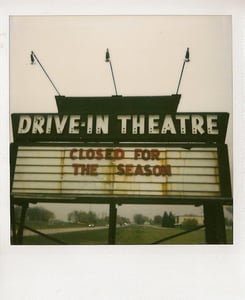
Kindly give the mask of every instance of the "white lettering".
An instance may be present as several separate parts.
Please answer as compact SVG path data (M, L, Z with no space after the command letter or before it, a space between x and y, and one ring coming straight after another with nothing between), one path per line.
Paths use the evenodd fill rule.
M92 115L88 115L87 120L87 134L92 134L93 126L93 116Z
M60 120L58 115L55 115L54 118L55 123L56 127L56 130L58 134L62 134L66 123L68 118L68 116L67 115L63 116L62 120Z
M149 133L154 134L159 134L159 127L158 129L159 123L158 124L159 120L159 115L149 115L148 123L149 127Z
M29 131L31 127L32 121L30 116L24 115L25 116L20 116L19 122L18 133L19 134L25 134L29 132L27 131Z
M176 134L176 131L175 126L172 119L171 115L166 115L163 123L161 132L162 134L166 134L168 130L169 131L170 131L171 134Z
M192 115L191 121L192 125L192 134L199 134L197 133L204 134L205 132L205 131L202 127L204 123L204 120L202 116L198 115Z
M44 131L43 126L45 122L45 118L44 117L39 115L35 115L33 119L33 124L32 133L34 134L38 133L40 134L44 133Z
M50 115L48 115L47 120L46 129L46 133L49 134L51 133L52 123L52 116Z
M100 115L96 116L96 134L104 133L102 134L108 134L109 120L109 116L107 115L101 116L103 115Z
M132 134L144 134L145 117L144 115L136 116L138 115L133 115L132 122Z
M189 120L190 118L190 116L188 115L177 115L176 118L178 120L180 120L180 133L182 134L186 134L186 120Z
M79 127L80 116L78 115L72 115L70 116L69 129L69 133L74 134L79 134L79 129L76 127Z
M219 130L217 128L217 117L218 119L217 115L207 115L207 126L208 134L215 135L219 134Z
M129 115L119 115L118 114L117 119L121 121L121 134L126 134L127 132L127 121L130 120L131 120L131 116Z

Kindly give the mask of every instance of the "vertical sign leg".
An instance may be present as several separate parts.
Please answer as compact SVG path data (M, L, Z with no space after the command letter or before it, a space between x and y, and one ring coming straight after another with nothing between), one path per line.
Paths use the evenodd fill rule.
M116 204L114 203L110 203L110 207L109 222L109 231L108 240L108 244L115 244L116 238L116 229L117 215L117 211Z
M17 244L21 245L23 240L24 225L25 223L26 212L28 208L28 202L24 203L22 207L20 219L18 231L17 236Z
M215 204L217 203L212 204L208 203L209 204L204 204L204 216L206 231L206 243L209 244L226 244L226 240L225 221L223 207L221 204Z
M12 233L11 244L16 244L16 225L15 212L15 208L13 203L12 202L11 200L10 210L11 216L10 214L11 222L11 229Z

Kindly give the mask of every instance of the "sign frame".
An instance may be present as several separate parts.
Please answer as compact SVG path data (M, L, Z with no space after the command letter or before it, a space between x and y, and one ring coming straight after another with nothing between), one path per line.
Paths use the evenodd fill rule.
M33 197L23 197L17 196L11 193L11 198L16 204L20 204L26 201L33 203L43 202L50 203L85 203L108 204L164 204L195 205L200 205L210 203L218 203L224 205L232 205L232 198L231 183L229 162L227 145L223 144L183 143L100 143L99 147L113 148L116 147L142 147L146 148L153 147L164 147L199 148L217 147L218 155L218 164L220 172L220 182L221 196L215 197L217 196L169 196L119 195L89 195L83 194L78 196L76 195L54 195L50 194L49 197L42 195L33 195ZM17 152L19 146L49 146L56 147L61 146L82 147L98 147L98 143L61 143L54 142L50 143L11 143L11 191L13 182L16 160Z

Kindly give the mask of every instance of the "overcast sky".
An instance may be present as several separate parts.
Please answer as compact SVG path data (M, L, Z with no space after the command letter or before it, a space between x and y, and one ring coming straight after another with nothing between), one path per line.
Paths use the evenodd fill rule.
M61 94L67 96L109 96L115 94L109 65L105 63L105 50L109 48L118 91L122 96L135 95L166 95L175 94L187 46L190 48L190 62L186 64L182 81L179 92L182 96L178 110L180 112L230 112L230 117L227 137L230 153L230 161L232 161L232 63L231 16L39 16L11 16L10 21L10 109L11 113L57 112L54 96L57 94L38 64L31 65L30 54L33 50ZM201 213L201 209L195 209L191 207L182 208L175 206L133 207L122 206L119 210L120 215L128 214L131 218L134 213L139 212L153 216L157 214L162 214L164 210L171 210L177 213L185 213L192 212ZM75 205L66 211L61 204L55 211L58 218L65 218L68 212L75 209ZM94 210L96 205L90 205L85 207ZM103 212L108 210L104 207L98 211ZM52 211L55 205L49 205Z

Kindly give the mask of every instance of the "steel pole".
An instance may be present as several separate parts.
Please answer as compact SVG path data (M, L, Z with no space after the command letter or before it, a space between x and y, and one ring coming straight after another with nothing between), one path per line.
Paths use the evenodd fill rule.
M181 72L179 80L177 89L176 94L178 94L179 89L182 78L183 73L186 61L185 59L184 62L185 63L183 63Z
M114 76L114 74L112 66L111 61L109 61L112 75L114 86L116 94L117 95L118 95L117 92L116 84Z
M117 211L116 204L114 203L110 203L110 207L109 222L109 229L108 240L108 244L115 244L116 240L116 229L117 215Z

